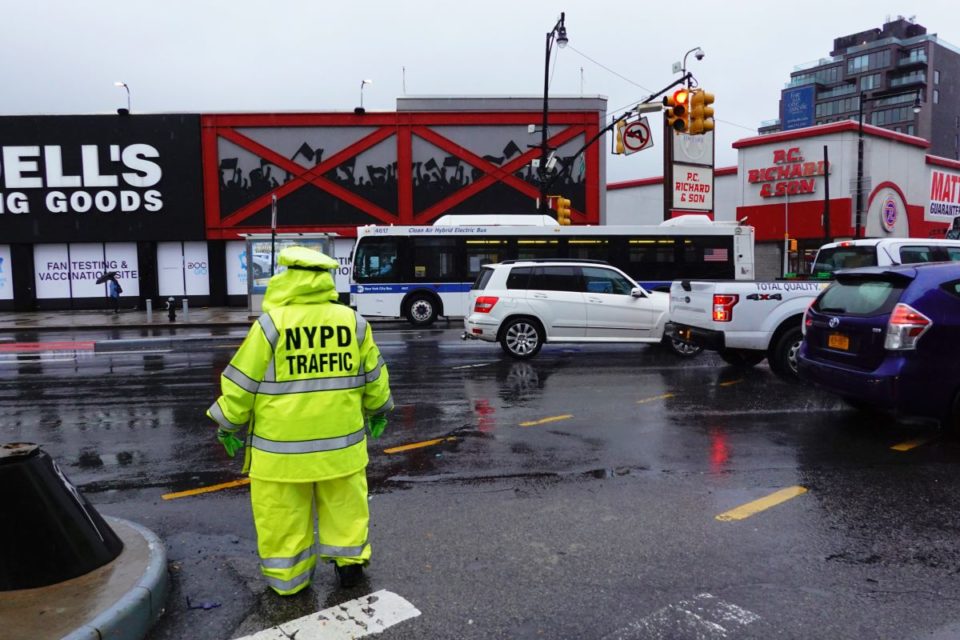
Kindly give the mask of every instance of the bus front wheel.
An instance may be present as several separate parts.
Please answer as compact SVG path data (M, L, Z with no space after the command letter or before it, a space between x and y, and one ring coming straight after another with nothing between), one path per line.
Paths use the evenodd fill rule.
M438 315L438 303L436 299L431 296L423 294L419 294L412 297L408 302L406 315L409 322L413 325L419 327L425 327L433 324Z

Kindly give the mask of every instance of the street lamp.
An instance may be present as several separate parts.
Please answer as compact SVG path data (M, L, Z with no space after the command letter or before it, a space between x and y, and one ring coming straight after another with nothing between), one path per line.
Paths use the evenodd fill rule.
M372 79L364 79L361 81L360 92L360 106L353 111L357 114L362 114L366 112L363 106L363 90L365 85L374 83Z
M564 48L568 43L568 39L565 27L565 13L561 12L559 19L554 26L546 35L544 82L543 105L541 135L541 153L538 168L538 174L540 190L540 196L539 209L541 214L546 214L549 210L547 199L547 169L549 148L548 143L548 107L549 73L551 51L554 40L560 48Z
M863 226L863 167L864 147L863 124L863 106L865 102L906 95L915 94L915 98L912 110L915 115L921 112L920 93L921 89L890 93L886 93L881 95L868 97L862 90L859 95L858 114L858 145L856 189L855 238L861 238Z
M127 96L127 106L126 113L128 114L131 108L131 104L130 91L128 85L124 82L120 81L116 81L113 86L125 88ZM122 116L124 113L122 110L119 110Z

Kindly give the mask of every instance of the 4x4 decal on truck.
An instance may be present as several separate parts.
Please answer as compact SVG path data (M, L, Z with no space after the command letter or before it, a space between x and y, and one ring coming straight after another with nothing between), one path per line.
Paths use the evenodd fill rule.
M755 294L750 294L745 297L748 300L763 301L767 300L771 300L782 301L782 295L778 293L776 294L761 294L753 293Z

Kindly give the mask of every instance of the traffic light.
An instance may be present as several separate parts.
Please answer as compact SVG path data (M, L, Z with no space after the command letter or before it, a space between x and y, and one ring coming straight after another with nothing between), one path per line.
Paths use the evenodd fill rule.
M687 132L689 128L689 105L690 93L686 88L676 90L671 96L664 97L665 115L667 125L676 131L683 133Z
M616 124L616 126L614 154L621 155L625 153L624 144L623 139L626 122L622 120Z
M557 220L560 225L571 225L571 219L570 217L571 211L570 207L571 203L570 199L562 197L556 197L556 208Z
M703 134L714 129L714 121L713 119L714 109L708 105L714 103L714 95L702 89L695 89L691 94L690 98L689 125L689 133L693 135L699 134Z

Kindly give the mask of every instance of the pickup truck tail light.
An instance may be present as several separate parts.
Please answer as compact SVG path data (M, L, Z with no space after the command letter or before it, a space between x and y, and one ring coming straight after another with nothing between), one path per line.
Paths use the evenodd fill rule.
M892 350L915 350L919 339L933 324L929 318L906 304L899 303L895 306L888 322L884 344L885 349Z
M489 313L498 301L498 297L494 296L480 296L475 300L474 313Z
M739 295L733 294L713 294L713 309L712 316L714 321L719 322L730 322L732 319L732 309L737 303L739 299Z

